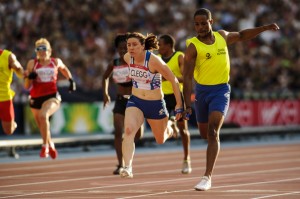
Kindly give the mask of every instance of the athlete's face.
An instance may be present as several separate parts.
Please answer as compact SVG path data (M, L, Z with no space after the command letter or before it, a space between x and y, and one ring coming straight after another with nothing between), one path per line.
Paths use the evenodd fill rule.
M166 55L168 52L169 45L165 43L163 39L159 39L159 49L158 50L159 54L163 55L161 56L166 56Z
M142 45L138 38L136 38L132 37L134 38L129 38L127 41L127 50L132 57L135 57L144 52L144 45Z
M122 41L124 42L120 42L118 45L117 50L120 56L121 57L122 57L126 54L127 50L127 45L126 41Z
M37 46L36 47L35 51L38 59L49 59L51 55L51 49L45 44L41 44Z
M208 19L205 15L196 15L194 19L194 27L195 29L198 34L198 36L203 37L209 36L211 34L213 21L212 19Z

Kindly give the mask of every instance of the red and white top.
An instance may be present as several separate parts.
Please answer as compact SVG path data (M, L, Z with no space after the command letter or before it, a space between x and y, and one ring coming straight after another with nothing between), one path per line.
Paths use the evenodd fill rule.
M33 80L32 87L30 91L30 96L34 98L48 95L53 94L57 92L57 84L56 86L57 81L58 69L55 59L56 58L51 58L49 64L45 65L41 65L36 58L34 61L34 65L33 72L34 70L37 74L37 78Z
M144 65L140 65L134 64L134 60L132 56L130 62L130 76L128 76L132 79L133 85L133 87L141 89L149 90L153 90L161 88L162 77L160 73L151 73L151 71L149 69L148 65L151 53L150 51L146 51L146 55L144 63Z

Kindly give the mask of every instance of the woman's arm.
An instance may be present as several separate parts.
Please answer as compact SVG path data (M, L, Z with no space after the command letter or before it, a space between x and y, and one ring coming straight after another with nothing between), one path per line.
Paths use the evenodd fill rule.
M34 60L32 59L28 61L26 69L24 72L24 79L25 79L24 83L24 87L25 89L29 89L31 87L33 79L29 79L29 74L33 72L34 62Z
M176 100L176 104L175 111L182 111L183 106L181 96L179 84L179 82L175 75L172 72L164 61L155 55L152 54L149 61L149 67L150 71L156 71L162 75L166 80L171 82L174 93ZM177 121L181 116L181 112L177 112L176 117Z
M59 70L63 75L65 78L69 80L69 91L71 92L76 90L76 85L74 81L73 80L72 75L69 69L68 68L63 62L60 58L56 58L57 66Z

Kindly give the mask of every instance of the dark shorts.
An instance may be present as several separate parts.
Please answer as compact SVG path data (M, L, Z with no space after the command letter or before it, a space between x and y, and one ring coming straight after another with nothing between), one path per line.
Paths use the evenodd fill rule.
M164 118L168 116L168 113L165 102L163 99L159 100L144 100L132 95L131 96L127 103L127 107L136 107L140 109L143 113L145 118L148 119L160 119Z
M48 100L49 99L54 98L58 100L59 101L61 101L61 97L59 93L58 92L56 93L40 97L34 98L32 98L30 96L29 102L29 106L32 108L37 109L41 109L42 106L44 102Z
M113 112L114 114L119 113L117 114L125 115L126 106L128 101L128 98L127 98L122 95L117 95L117 97L115 101L115 106L114 104Z
M8 101L4 101L0 102L0 120L6 122L11 122L15 118L13 102L12 100L6 100Z
M229 84L209 85L204 85L196 84L195 94L195 111L198 124L199 123L204 123L208 122L208 118L209 114L213 111L217 111L221 112L224 116L225 117L227 113L229 107L230 99L230 86Z
M176 98L174 94L166 94L165 93L164 98L166 105L166 107L169 113L169 117L174 116L175 116L176 99ZM183 95L181 92L181 96L183 104L184 104ZM183 118L181 118L177 121L183 121Z

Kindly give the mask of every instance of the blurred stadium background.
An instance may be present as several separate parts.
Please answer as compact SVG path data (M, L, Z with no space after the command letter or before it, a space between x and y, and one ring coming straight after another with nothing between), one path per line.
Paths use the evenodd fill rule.
M67 82L61 77L58 83L63 102L61 109L51 118L53 135L94 134L110 134L112 130L112 115L111 110L113 103L108 109L102 110L102 93L101 82L103 72L111 59L117 55L113 47L113 39L117 34L134 31L138 31L143 33L166 34L172 34L177 41L176 48L184 52L186 39L195 35L193 24L193 15L197 7L206 7L212 11L215 30L222 29L234 31L275 22L279 25L281 31L264 33L255 39L229 47L231 59L231 73L232 99L230 111L226 119L224 127L278 127L300 126L300 19L299 1L295 0L239 0L235 1L223 0L62 0L0 0L0 48L13 51L25 69L28 60L34 56L34 42L41 37L47 38L53 46L53 56L60 57L70 69L77 84L78 90L70 95L67 91ZM28 91L24 90L21 81L15 78L12 87L16 91L15 102L16 119L19 125L15 135L39 135L28 107ZM110 90L113 99L115 95L115 89L112 82ZM193 117L190 123L190 128L195 128L195 121Z

